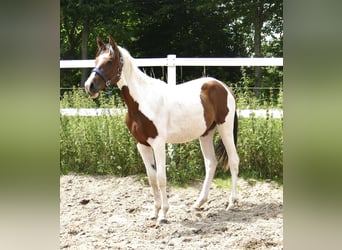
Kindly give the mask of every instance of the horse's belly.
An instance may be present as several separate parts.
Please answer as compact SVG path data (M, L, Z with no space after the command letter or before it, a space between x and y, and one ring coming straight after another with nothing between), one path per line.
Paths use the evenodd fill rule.
M168 124L166 132L166 141L169 143L182 143L190 141L200 137L206 130L206 125L204 119L194 119L191 117L188 118L183 120L174 121Z

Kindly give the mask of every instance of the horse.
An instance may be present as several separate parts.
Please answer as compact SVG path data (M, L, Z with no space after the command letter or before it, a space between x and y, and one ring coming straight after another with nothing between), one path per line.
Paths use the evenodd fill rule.
M230 168L231 176L231 192L228 202L227 210L231 208L237 199L236 187L239 168L239 159L236 147L238 125L236 111L236 102L232 91L222 82L212 77L204 77L175 85L167 84L161 80L152 78L141 71L136 65L134 59L127 50L117 45L112 36L108 36L109 42L105 43L97 36L97 43L98 51L96 55L95 66L84 85L86 91L92 99L97 98L100 91L110 87L117 86L127 107L127 112L125 120L127 127L136 140L138 150L144 163L154 199L154 209L151 219L156 219L160 222L167 222L166 216L169 209L166 187L167 182L165 165L166 157L165 147L167 143L184 143L199 138L200 146L204 159L206 174L200 194L192 208L199 210L208 199L209 191L218 162L216 153L226 169ZM216 151L214 146L213 139L217 128L220 138Z

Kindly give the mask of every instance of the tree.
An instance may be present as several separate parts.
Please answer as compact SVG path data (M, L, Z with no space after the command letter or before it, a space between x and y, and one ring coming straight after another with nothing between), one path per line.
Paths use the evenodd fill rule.
M127 27L131 26L127 23L131 21L131 12L126 10L126 9L130 10L128 1L122 0L113 1L107 0L99 0L95 2L88 0L80 0L76 1L70 0L61 0L61 34L60 38L61 50L61 58L66 59L88 59L88 54L94 55L96 52L96 46L95 42L96 36L107 36L115 32L117 36L121 38L125 37L125 32L129 34L127 31ZM66 81L78 81L80 87L83 87L84 81L88 74L88 70L83 68L81 76L79 70L73 70L70 72L61 73L61 80ZM65 84L69 87L69 82Z
M136 57L163 57L174 52L177 56L190 57L241 57L252 56L256 57L269 56L282 56L282 9L283 4L281 0L195 0L118 0L114 1L104 0L93 1L87 0L61 0L61 59L83 59L94 56L97 48L95 42L96 36L106 37L110 34L114 36L118 43L126 48ZM251 87L274 86L281 81L281 68L271 71L266 68L255 67L245 70L249 77L253 79ZM237 82L241 79L241 70L237 67L215 67L207 69L207 74L217 77L226 81ZM87 73L82 74L80 70L62 70L61 75L61 86L69 87L75 85L82 86ZM177 81L185 81L199 76L198 69L186 67L182 69L183 77Z
M230 28L230 15L226 15L223 6L217 1L212 1L202 0L194 2L190 0L169 0L167 1L141 1L137 2L137 13L139 13L139 18L145 22L139 31L137 43L139 44L140 56L145 57L152 57L165 56L173 53L180 57L233 57L246 55L244 44L241 41L241 37L238 31ZM217 67L208 69L206 73L231 81L237 81L241 76L238 67L224 68ZM178 76L178 82L195 78L200 76L197 68L191 68L187 67L182 69L182 79Z
M262 57L265 55L282 56L282 42L283 22L282 11L283 13L283 4L282 0L230 0L226 5L233 9L234 14L238 24L246 34L245 40L250 42L246 46L250 48L249 56ZM254 73L255 91L255 95L259 96L259 89L262 85L262 68L256 65ZM279 40L274 44L280 43L281 46L277 46L277 53L275 54L271 47L267 45L267 39L271 37L274 40ZM280 37L277 39L277 35Z

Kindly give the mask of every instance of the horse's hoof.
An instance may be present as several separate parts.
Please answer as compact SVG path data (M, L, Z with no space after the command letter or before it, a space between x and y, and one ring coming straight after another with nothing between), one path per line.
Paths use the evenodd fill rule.
M235 200L229 202L227 207L226 210L226 211L231 210L232 210L232 209L234 206L235 205L238 203L237 199L233 199Z
M194 211L201 211L205 208L197 206L196 206L194 206L192 207Z
M158 218L154 216L150 216L150 217L145 218L148 220L156 220Z
M203 200L200 202L197 201L193 204L192 208L193 210L198 211L202 211L203 209L202 205L206 202Z
M166 219L161 219L158 221L158 225L165 224L169 224L170 222Z
M232 209L233 205L233 203L229 203L226 209L226 211L228 211Z

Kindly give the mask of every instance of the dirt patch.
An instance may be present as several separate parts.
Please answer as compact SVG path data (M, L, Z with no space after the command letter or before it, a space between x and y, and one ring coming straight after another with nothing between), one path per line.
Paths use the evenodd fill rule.
M253 186L243 179L238 180L239 201L231 211L225 211L230 190L219 189L213 183L209 195L209 201L203 206L203 210L194 212L191 208L200 192L201 183L185 188L168 188L170 208L168 214L169 223L158 226L155 221L148 219L152 212L153 204L153 199L150 188L146 183L137 177L126 177L122 178L109 176L103 177L68 175L60 177L60 249L67 249L206 249L283 249L283 189L273 182L253 182Z

